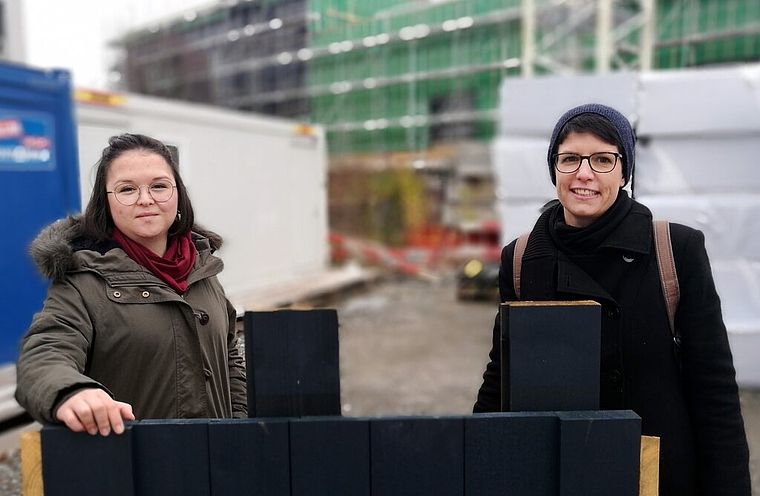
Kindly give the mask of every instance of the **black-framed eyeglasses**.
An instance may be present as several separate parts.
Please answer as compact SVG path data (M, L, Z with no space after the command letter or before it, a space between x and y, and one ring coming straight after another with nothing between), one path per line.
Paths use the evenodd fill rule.
M114 190L105 192L108 194L113 194L117 201L124 206L132 206L138 201L140 194L140 189L144 186L148 188L148 193L153 200L158 203L163 203L169 201L172 197L176 186L167 180L160 180L152 182L150 185L143 185L139 186L128 183L117 186Z
M598 152L590 155L581 155L573 153L559 153L553 155L554 165L558 172L567 174L576 172L580 167L584 159L588 160L589 165L594 172L601 173L609 173L614 169L622 155L614 152Z

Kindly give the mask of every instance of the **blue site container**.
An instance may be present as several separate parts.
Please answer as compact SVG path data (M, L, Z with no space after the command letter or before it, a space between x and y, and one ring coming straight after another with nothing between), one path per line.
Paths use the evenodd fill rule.
M44 226L68 214L80 211L77 135L70 72L63 70L41 70L4 63L0 65L0 188L0 223L6 234L0 258L0 316L0 365L16 362L20 340L29 325L34 314L42 307L48 283L38 272L28 253L29 244Z

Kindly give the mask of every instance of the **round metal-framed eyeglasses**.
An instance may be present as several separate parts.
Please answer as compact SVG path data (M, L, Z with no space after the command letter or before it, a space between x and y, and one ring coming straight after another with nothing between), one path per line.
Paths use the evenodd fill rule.
M113 191L106 191L107 194L113 194L117 201L124 206L132 206L137 202L140 196L141 188L146 187L151 198L158 203L163 203L169 201L172 197L176 186L167 180L160 180L152 182L150 185L143 185L139 186L128 183L119 185Z
M553 155L554 165L558 172L567 174L576 172L580 167L584 159L588 161L590 167L594 172L601 173L609 173L615 168L622 155L618 153L610 152L599 152L589 155L583 155L572 153L558 153Z

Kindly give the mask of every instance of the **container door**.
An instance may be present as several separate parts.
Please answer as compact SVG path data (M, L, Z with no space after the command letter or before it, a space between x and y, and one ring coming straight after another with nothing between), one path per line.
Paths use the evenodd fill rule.
M8 236L3 245L0 268L3 279L0 289L0 305L3 317L0 326L0 365L11 363L17 359L20 340L29 325L34 314L42 307L48 283L38 272L29 255L29 244L44 226L63 216L80 211L80 203L76 141L76 127L72 107L70 75L67 71L41 71L19 66L0 64L0 183L3 189L0 199L0 224L7 230Z

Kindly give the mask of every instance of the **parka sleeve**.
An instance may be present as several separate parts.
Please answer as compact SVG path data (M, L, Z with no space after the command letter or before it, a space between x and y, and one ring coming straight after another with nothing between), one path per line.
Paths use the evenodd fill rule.
M501 334L499 314L497 310L494 324L492 338L492 348L489 354L489 362L483 375L483 382L479 390L476 402L473 409L473 413L498 412L501 408L501 366L500 345L500 338ZM502 249L499 273L499 290L501 302L517 300L514 288L512 262L515 245L514 241Z
M54 412L60 402L74 392L86 388L99 388L109 392L105 387L85 375L88 354L93 334L90 316L81 294L68 278L51 283L42 310L35 315L29 329L22 340L19 358L16 363L17 381L15 397L19 404L36 420L43 423L55 423Z
M741 412L733 360L726 329L722 316L720 300L716 290L702 232L689 229L687 241L675 254L681 297L675 318L675 325L681 336L681 361L683 382L695 436L700 490L709 495L733 494L750 494L749 457L747 441ZM684 227L671 224L673 230Z
M246 366L244 358L240 351L238 335L236 324L236 311L233 305L227 300L227 309L229 320L228 343L228 362L230 381L230 393L231 397L233 418L247 418L248 414L246 372Z

